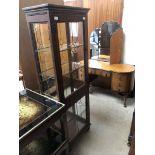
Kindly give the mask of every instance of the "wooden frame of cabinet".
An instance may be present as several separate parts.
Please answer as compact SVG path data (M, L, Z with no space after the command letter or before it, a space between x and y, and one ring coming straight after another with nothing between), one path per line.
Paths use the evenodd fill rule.
M90 125L89 95L88 65L88 33L87 26L88 28L87 18L87 14L90 9L84 8L63 6L48 4L42 4L42 5L27 7L23 9L24 13L26 14L26 18L27 22L34 53L35 64L37 71L38 86L39 90L35 90L54 98L53 94L56 93L56 99L61 102L65 104L65 108L68 116L70 108L74 117L74 121L79 121L84 123L84 126L80 130L74 137L73 139L69 139L72 143L82 132L89 129ZM50 75L55 75L44 85L43 74L44 66L52 67L52 72L50 72ZM84 99L83 103L84 105L85 116L84 118L77 114L76 106L80 104L78 103ZM78 25L78 35L81 34L80 37L71 36L70 29L71 22L75 25ZM42 56L49 47L48 56L44 56L47 60L43 62L50 62L45 65L41 62L43 61ZM71 44L70 40L73 38L74 40L81 37L83 38L78 40L82 42L82 45L76 42ZM72 60L72 54L73 48L80 51L75 53L76 59ZM66 58L68 67L64 69L62 62L64 57ZM53 84L51 88L55 88L51 89L50 93L44 91L52 84ZM65 91L69 88L71 93L65 97ZM43 38L35 37L42 34L46 34ZM67 51L67 56L65 55L62 56L62 51ZM84 66L78 66L81 61ZM61 45L62 39L66 43ZM82 54L84 59L79 58ZM67 70L67 77L66 74L64 70ZM44 27L46 31L41 30ZM38 26L40 30L38 34ZM41 46L40 41L43 41ZM60 36L64 36L61 39ZM48 58L51 61L47 61ZM39 51L43 50L42 53ZM81 29L79 30L80 25ZM49 42L47 43L48 38ZM73 74L74 71L76 74ZM65 35L65 39L63 38ZM78 72L76 72L77 68ZM55 81L52 83L51 81ZM80 75L83 74L83 76Z

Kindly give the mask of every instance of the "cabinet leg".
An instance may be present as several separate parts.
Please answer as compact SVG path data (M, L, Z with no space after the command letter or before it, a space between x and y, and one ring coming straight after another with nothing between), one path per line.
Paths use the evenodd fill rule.
M131 146L132 139L133 137L132 136L128 136L128 141L127 145L130 146Z

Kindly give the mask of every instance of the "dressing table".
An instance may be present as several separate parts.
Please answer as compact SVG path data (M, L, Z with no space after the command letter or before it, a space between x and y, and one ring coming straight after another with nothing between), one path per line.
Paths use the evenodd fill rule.
M133 65L125 64L111 64L108 62L101 61L95 60L90 59L89 62L89 74L92 75L96 75L104 77L110 79L110 90L118 93L123 95L124 97L124 107L126 107L126 100L128 96L132 91L134 87L134 79L135 67Z
M126 108L126 100L128 96L132 91L134 87L134 76L135 68L133 65L125 64L121 64L122 51L123 43L123 30L121 26L121 25L114 21L107 21L102 24L101 28L98 29L98 53L97 55L93 55L89 61L89 73L91 81L97 85L104 87L105 89L109 89L114 92L116 92L124 96L124 105ZM94 81L94 77L96 78Z

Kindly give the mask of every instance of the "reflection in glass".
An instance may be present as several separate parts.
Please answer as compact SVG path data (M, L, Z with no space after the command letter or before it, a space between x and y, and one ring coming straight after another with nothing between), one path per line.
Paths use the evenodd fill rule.
M118 29L122 28L121 27L117 22L113 21L107 21L102 24L100 28L95 28L93 32L91 33L90 38L90 55L91 59L95 59L100 60L105 62L109 62L110 60L110 50L112 45L111 45L110 41L113 34L114 33L116 33Z
M61 63L63 78L64 96L66 97L68 96L84 84L84 58L83 39L83 29L82 22L71 22L67 23L58 23L57 25L58 31L59 47L60 53Z
M86 124L85 125L86 121L86 101L85 97L82 97L81 99L77 101L74 105L67 110L67 125L69 133L68 138L69 136L69 140L72 140L80 131Z
M33 28L35 36L36 43L37 49L48 48L50 46L48 30L48 26L47 23L37 24L38 23L34 24L33 23Z
M39 66L39 73L41 81L42 88L44 93L53 97L56 97L57 99L56 91L56 87L55 74L53 66L53 61L52 50L50 44L49 32L48 25L47 23L34 23L36 24L32 24L34 35L35 40L36 44L36 50L35 50L37 54L36 53L37 57Z

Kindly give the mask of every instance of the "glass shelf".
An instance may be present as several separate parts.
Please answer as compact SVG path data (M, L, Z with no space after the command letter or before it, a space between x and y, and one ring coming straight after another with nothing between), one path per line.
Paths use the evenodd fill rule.
M46 51L47 53L49 48L50 49L49 45L48 47L44 47L39 49L36 49L35 52L44 52L42 51L43 49L45 53Z
M48 68L45 70L41 71L41 74L50 70L54 69L53 66L52 68Z
M68 49L67 47L63 48L60 48L60 52L69 50L81 47L82 46L84 45L82 44L76 44L78 45L74 44L76 45L68 45ZM35 52L49 52L47 51L51 48L49 47L43 47L45 48L36 49ZM66 46L67 46L67 45L66 44Z
M79 44L75 45L68 45L69 48L65 47L67 48L60 48L60 52L69 50L81 47L82 46L84 45L82 44Z
M73 73L77 72L81 69L83 68L84 70L84 66L80 66L80 67L75 69L68 73L62 75L65 76L66 76Z
M74 66L72 66L73 69L72 72L74 72L79 69L83 67L85 67L83 65L80 64L80 66L78 68L76 68ZM42 74L48 71L54 69L53 67L52 68L49 68L43 71L41 71L40 76L42 76ZM68 62L61 64L62 65L68 64ZM43 78L43 80L45 80L48 79L48 77L47 78L43 78L43 77L42 78ZM53 76L50 76L50 77L54 77L54 73ZM65 75L64 73L63 75ZM77 63L77 62L76 63ZM74 65L74 64L73 64ZM71 73L71 72L70 72Z

